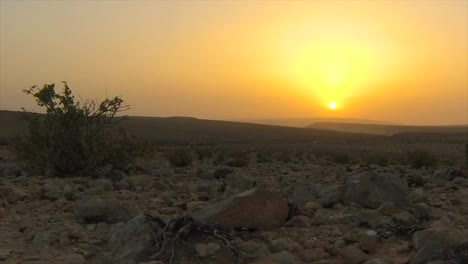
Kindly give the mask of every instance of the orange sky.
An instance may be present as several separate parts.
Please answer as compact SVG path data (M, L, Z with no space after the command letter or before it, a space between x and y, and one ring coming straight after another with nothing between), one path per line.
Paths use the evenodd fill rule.
M16 1L0 0L0 109L18 110L23 106L34 110L34 101L20 91L32 85L67 80L75 94L88 98L102 99L107 95L120 95L132 106L131 115L167 116L191 116L214 119L312 117L362 118L414 124L453 124L468 123L468 1L257 1L207 2L183 1L169 2L155 1ZM337 110L328 109L329 102L336 102Z

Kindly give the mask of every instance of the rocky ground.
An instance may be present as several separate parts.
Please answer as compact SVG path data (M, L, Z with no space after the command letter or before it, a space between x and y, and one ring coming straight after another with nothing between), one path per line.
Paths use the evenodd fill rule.
M162 159L142 161L131 174L114 169L98 177L49 178L26 174L7 148L1 148L0 153L0 262L33 264L48 263L171 263L190 263L255 263L260 264L333 263L368 264L391 263L468 263L468 181L466 173L454 167L444 167L415 169L405 166L365 166L357 164L337 164L318 158L300 162L278 162L252 163L241 169L215 165L209 160L203 160L187 168L172 168Z

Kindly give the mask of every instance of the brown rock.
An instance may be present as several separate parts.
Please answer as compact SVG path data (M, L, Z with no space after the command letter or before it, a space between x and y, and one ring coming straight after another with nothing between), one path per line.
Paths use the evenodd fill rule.
M392 217L395 222L400 225L407 226L412 226L416 224L417 223L417 219L411 214L405 211L398 213Z
M324 251L324 250L320 248L317 248L313 249L304 250L302 258L305 263L311 263L314 261L316 261L328 258L329 256L330 258L330 254Z
M371 254L375 253L376 250L378 245L376 237L369 236L365 235L364 235L360 238L359 242L359 246L361 250L368 254Z
M368 260L369 259L367 255L358 248L354 246L348 246L340 251L340 255L341 255L345 262L345 264L359 264L364 262Z
M267 191L252 189L204 208L194 213L193 218L203 222L215 223L229 227L239 227L265 229L272 229L277 228L283 225L288 216L288 204L282 197L277 194Z

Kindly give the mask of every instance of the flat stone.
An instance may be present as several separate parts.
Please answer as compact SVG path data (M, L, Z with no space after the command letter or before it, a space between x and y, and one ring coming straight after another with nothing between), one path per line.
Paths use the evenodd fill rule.
M368 172L361 173L351 176L347 181L347 188L343 200L347 203L354 202L370 208L377 208L385 203L389 203L397 205L408 205L410 201L409 196L409 189L405 181L395 175L388 173L377 173L368 171Z
M114 198L108 197L92 196L83 198L77 202L76 209L76 214L78 218L88 223L93 223L104 222L109 224L121 222L126 222L131 219L138 214L138 210L137 206L128 202L123 202Z
M340 254L344 260L344 264L360 264L368 260L369 258L367 255L358 248L354 246L350 246L343 248L340 252Z
M299 259L294 255L287 251L282 251L277 253L276 253L269 256L268 259L274 261L275 264L297 264L301 263Z

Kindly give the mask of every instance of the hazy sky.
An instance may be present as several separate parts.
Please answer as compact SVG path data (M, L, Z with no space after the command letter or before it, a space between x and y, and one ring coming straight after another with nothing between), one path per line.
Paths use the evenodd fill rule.
M120 95L132 106L131 115L165 116L191 116L214 119L293 117L334 117L375 119L413 124L447 124L468 123L468 1L297 1L172 1L18 1L0 0L0 109L18 110L23 106L34 110L34 100L21 92L30 85L67 81L76 95L86 98L102 99L107 95ZM330 110L330 102L336 102L338 109Z

